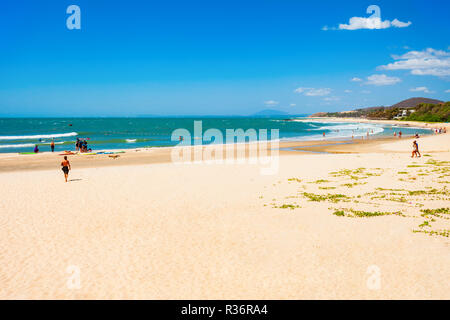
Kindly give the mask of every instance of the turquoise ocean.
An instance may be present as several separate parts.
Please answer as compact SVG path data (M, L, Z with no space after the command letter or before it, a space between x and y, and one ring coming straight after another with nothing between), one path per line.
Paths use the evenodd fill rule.
M348 123L344 122L334 123L326 123L316 119L310 119L303 117L292 117L288 119L300 121L286 121L286 116L283 117L178 117L164 118L160 117L150 118L0 118L0 153L32 152L35 144L39 145L40 151L50 151L50 143L54 138L56 151L75 150L75 144L76 138L88 138L89 146L94 151L150 147L165 147L177 145L180 141L171 139L173 131L180 128L189 130L192 137L192 142L200 137L194 137L194 121L202 121L203 132L210 128L218 129L225 135L225 129L254 129L258 132L262 129L267 129L270 140L270 129L279 129L279 141L288 141L323 140L322 135L324 131L327 139L349 139L353 136L358 137L365 136L369 130L371 136L381 136L392 135L394 131L402 131L405 136L417 133L421 135L432 133L428 129L402 127L400 122L397 126L374 124Z

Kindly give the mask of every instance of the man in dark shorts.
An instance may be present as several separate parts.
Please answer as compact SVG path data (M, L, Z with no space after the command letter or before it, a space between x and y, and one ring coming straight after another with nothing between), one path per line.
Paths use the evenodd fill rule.
M55 146L55 145L53 138L50 145L51 148L51 152L54 152Z
M65 182L68 182L68 176L69 172L71 169L70 163L67 158L67 156L64 156L64 160L61 162L62 170L64 173L65 178Z

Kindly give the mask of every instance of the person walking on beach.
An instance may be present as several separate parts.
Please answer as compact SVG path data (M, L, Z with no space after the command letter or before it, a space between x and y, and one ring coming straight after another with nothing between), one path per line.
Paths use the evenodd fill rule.
M399 131L398 136L400 139L402 137L402 133L403 132Z
M50 145L51 149L51 152L54 152L55 146L54 140L52 138L52 141Z
M421 153L420 155L418 144L416 140L414 140L413 142L413 146L412 157L411 155L412 159L414 156L419 157L421 157Z
M65 178L65 182L68 182L68 178L69 170L71 170L71 166L69 160L68 162L67 156L64 156L64 160L61 162L62 170L64 173Z

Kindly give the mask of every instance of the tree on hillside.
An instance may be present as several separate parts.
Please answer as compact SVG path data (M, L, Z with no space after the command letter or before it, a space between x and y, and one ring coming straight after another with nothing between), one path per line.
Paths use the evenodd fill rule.
M430 104L424 103L420 104L415 108L415 112L411 113L406 119L407 120L417 121L438 122L450 122L450 101L444 103L440 104Z

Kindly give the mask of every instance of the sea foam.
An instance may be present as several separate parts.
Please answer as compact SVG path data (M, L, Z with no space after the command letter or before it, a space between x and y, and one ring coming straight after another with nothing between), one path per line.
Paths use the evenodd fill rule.
M73 136L77 136L79 134L76 132L69 132L71 133L66 133L46 134L33 135L13 136L0 136L0 140L32 140L39 139L56 138L69 137Z

